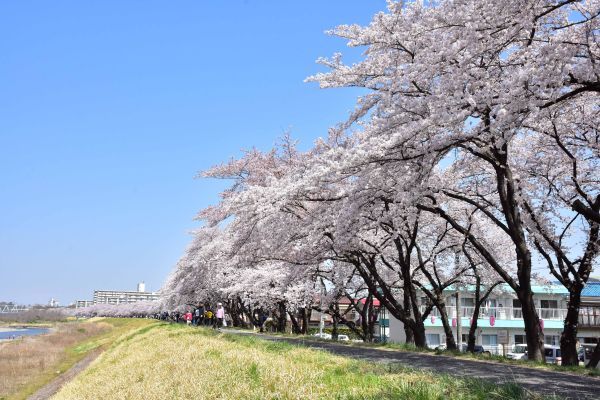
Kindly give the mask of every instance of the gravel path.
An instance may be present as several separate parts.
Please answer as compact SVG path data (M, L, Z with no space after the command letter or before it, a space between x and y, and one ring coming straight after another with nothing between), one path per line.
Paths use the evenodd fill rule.
M64 373L57 376L55 379L28 398L28 400L44 400L49 399L60 390L60 388L74 378L102 353L102 349L96 349L74 365Z
M388 362L399 363L410 367L462 377L477 378L499 383L514 382L531 391L544 395L553 395L567 399L600 399L600 378L577 375L491 362L463 359L452 357L413 352L352 346L331 342L255 334L266 340L281 341L302 345L312 348L325 350L340 355L377 362ZM250 331L223 330L227 333L254 335Z

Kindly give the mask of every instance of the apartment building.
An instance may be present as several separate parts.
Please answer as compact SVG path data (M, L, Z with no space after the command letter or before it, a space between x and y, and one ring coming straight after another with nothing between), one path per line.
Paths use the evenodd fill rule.
M78 308L83 308L91 306L94 304L93 300L77 300L75 303L75 307Z
M127 291L105 290L94 290L93 303L96 304L114 304L133 303L141 301L154 301L159 299L159 294L155 292L145 292L145 284L142 282L138 284L137 291Z
M512 350L516 344L526 344L523 318L520 302L508 285L504 285L486 301L482 308L477 322L476 343L494 354L502 354ZM531 288L545 338L545 343L551 345L559 345L564 320L567 310L568 292L562 285L538 285ZM600 335L600 283L588 284L584 293L584 305L580 313L580 327L578 336L581 343L594 343ZM449 321L456 339L457 326L460 322L461 330L461 343L466 343L475 304L474 289L470 288L459 292L460 305L456 307L456 289L447 290L446 303ZM427 345L432 348L445 344L446 339L439 312L435 307L425 322ZM405 342L403 323L390 315L389 326L389 342ZM422 297L421 311L425 310L427 298Z

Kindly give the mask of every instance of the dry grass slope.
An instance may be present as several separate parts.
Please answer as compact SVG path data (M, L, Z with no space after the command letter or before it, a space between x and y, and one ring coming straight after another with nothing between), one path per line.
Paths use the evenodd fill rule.
M214 333L208 330L172 325L154 325L149 329L137 332L121 340L96 360L89 368L68 384L55 396L55 400L88 399L328 399L510 399L528 398L526 394L514 385L494 386L477 381L468 381L420 372L388 365L378 365L332 355L328 353L282 343L269 342L254 338Z
M55 331L44 336L24 338L13 342L4 343L0 352L0 398L15 392L19 388L31 381L33 377L48 370L48 369L58 365L64 356L65 349L81 341L108 330L106 324L67 324L58 327Z
M74 322L57 324L50 334L33 337L28 337L21 340L7 342L0 345L0 400L8 399L12 400L24 399L65 371L91 351L99 347L110 345L119 337L127 332L156 322L145 320L92 319L84 322Z

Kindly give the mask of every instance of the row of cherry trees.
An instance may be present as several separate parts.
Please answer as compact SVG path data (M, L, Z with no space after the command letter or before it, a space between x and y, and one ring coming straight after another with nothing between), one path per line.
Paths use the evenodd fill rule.
M163 303L159 301L141 301L134 303L110 304L96 304L86 307L82 307L68 311L70 315L77 317L112 317L119 318L142 317L149 317L161 313L164 309Z
M357 87L365 89L349 119L334 128L309 151L301 152L288 136L270 152L248 151L242 157L207 170L203 176L233 181L217 204L200 211L204 223L164 287L167 305L193 304L200 299L223 298L242 314L255 319L258 310L275 308L280 318L291 317L298 332L305 330L307 314L313 307L331 313L336 322L347 323L363 337L368 337L370 316L361 319L363 326L335 309L339 297L377 299L404 324L407 338L418 346L425 346L424 320L434 307L442 316L449 347L455 346L443 293L450 285L477 285L478 308L498 283L506 283L521 302L530 359L542 360L544 339L531 290L536 278L533 267L563 284L570 294L561 342L564 365L577 364L576 337L581 293L598 260L600 215L600 118L599 1L541 0L505 1L459 0L434 2L388 2L388 11L376 14L368 26L341 25L329 33L365 50L361 61L347 66L339 54L318 61L329 69L308 79L324 88ZM359 313L373 308L352 306ZM425 295L425 308L418 297Z

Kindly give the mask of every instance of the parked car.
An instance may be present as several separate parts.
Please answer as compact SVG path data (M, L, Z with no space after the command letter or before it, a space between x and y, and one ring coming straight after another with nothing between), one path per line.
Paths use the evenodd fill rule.
M545 345L544 348L546 363L549 363L556 364L560 365L562 360L560 348L560 346Z
M518 360L525 359L527 354L527 345L525 344L518 344L514 346L514 350L510 352L507 353L506 357L510 359Z
M583 365L587 365L589 362L596 345L595 343L584 343L583 345L582 343L579 352L579 361L583 363ZM596 368L600 369L600 363L599 363Z
M491 352L484 349L483 346L479 345L476 345L475 344L473 353L475 354L479 354L489 356L491 356ZM463 344L461 350L463 352L467 352L467 345L465 344Z
M316 333L312 336L319 338L324 339L332 339L332 335L327 333Z
M348 341L350 340L348 336L348 335L343 334L339 334L338 336L338 340L341 341Z

